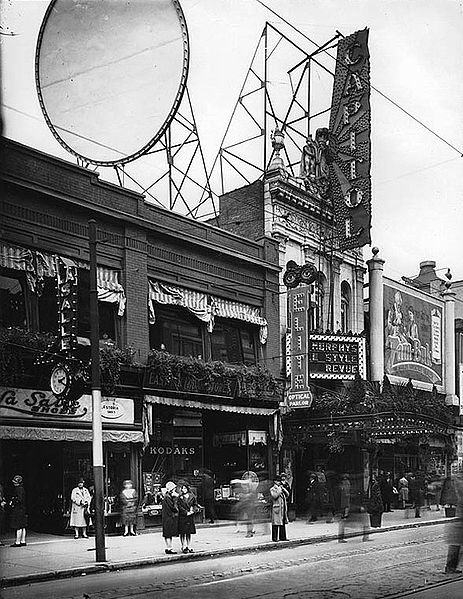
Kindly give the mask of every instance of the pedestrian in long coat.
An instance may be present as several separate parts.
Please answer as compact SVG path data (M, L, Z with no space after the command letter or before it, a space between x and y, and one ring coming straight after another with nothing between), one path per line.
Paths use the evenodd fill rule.
M384 511L384 507L382 499L381 492L379 484L375 475L372 475L370 483L370 493L368 505L368 512L370 515L370 522L372 527L377 528L381 527L381 522L382 514Z
M178 500L178 528L180 537L182 552L185 553L192 553L193 551L190 546L191 542L191 535L196 533L196 528L194 519L195 515L199 510L199 508L196 496L192 493L188 483L183 483L181 487L180 494Z
M79 539L79 531L82 531L82 535L84 538L88 538L87 533L87 518L90 514L89 510L90 506L91 498L89 490L85 486L85 482L83 478L81 478L78 483L77 487L72 490L71 497L71 505L70 526L75 528L75 539Z
M384 509L385 512L392 512L391 506L394 498L394 483L390 472L389 472L381 478L379 482Z
M276 477L273 485L270 489L270 493L272 500L272 539L274 542L287 540L286 533L286 525L288 521L287 512L287 503L289 496L287 488L283 485L280 477Z
M121 520L124 527L124 536L137 536L134 528L136 520L136 516L138 507L138 495L131 480L126 480L123 484L123 488L120 495L121 515Z
M307 523L312 523L316 521L321 509L320 484L317 475L314 473L310 473L309 480L306 492L306 498L308 510L307 517Z
M177 552L172 549L172 538L179 536L178 519L178 495L176 492L176 485L173 481L166 482L166 492L163 499L162 506L162 534L165 540L166 547L165 552L167 554L174 554Z
M463 473L459 473L450 481L446 479L446 497L442 498L442 503L455 505L457 520L450 522L445 526L446 532L446 540L448 544L448 551L445 572L451 574L461 574L461 570L457 570L461 552L461 547L463 544Z
M16 533L16 540L12 547L19 547L26 546L26 530L28 519L26 505L26 496L23 484L23 478L19 475L15 475L12 480L13 486L13 491L9 501L10 515L10 526Z

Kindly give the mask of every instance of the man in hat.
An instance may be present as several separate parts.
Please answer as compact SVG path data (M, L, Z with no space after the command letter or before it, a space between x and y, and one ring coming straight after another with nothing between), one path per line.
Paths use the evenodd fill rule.
M286 525L288 521L287 514L287 502L289 495L287 488L282 483L280 476L276 476L273 485L270 490L270 494L272 498L272 539L274 542L287 540L286 533Z

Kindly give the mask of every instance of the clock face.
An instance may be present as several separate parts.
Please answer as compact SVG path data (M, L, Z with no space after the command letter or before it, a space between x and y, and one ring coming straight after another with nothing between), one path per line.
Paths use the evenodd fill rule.
M51 374L51 389L54 394L58 396L62 395L67 392L70 386L70 373L67 367L62 364L58 364L60 365L55 366Z

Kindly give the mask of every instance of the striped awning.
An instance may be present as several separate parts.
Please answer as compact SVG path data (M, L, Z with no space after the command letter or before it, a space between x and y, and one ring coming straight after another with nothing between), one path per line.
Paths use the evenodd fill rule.
M0 426L0 438L5 439L52 441L92 442L92 429L71 429L15 426ZM117 430L103 430L103 442L120 442L143 443L144 438L142 431Z
M200 320L210 325L212 321L212 317L211 308L208 302L207 294L193 290L167 284L152 280L149 280L149 296L148 300L149 314L149 320L150 324L155 324L155 312L153 303L182 306L190 311Z
M123 316L126 304L126 298L124 289L119 280L119 275L118 271L104 267L99 266L97 269L97 278L98 300L103 302L118 303L118 316Z
M261 316L259 308L251 305L216 297L212 297L212 309L215 316L240 320L260 326L260 341L263 345L266 342L268 334L268 324L266 319Z
M215 403L210 403L194 400L189 400L181 398L168 397L149 395L145 395L145 403L149 405L152 404L158 404L195 409L226 412L229 413L235 413L265 416L272 416L278 412L278 409L235 405L231 405Z
M31 291L41 294L43 278L48 277L53 278L57 276L57 267L56 262L58 258L72 265L88 269L89 264L41 251L24 248L2 242L0 246L0 267L24 271ZM118 316L123 316L125 310L126 300L125 291L119 280L119 272L109 268L98 266L97 277L98 299L103 302L118 303Z

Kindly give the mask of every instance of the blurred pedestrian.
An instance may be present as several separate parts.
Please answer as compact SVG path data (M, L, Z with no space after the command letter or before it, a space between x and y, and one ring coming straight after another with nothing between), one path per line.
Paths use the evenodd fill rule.
M13 490L9 501L10 515L10 525L13 530L15 530L16 536L15 542L10 546L15 547L21 547L26 546L26 531L28 520L26 505L26 496L23 484L23 479L21 475L15 475L12 480Z
M122 511L121 519L124 530L123 536L136 536L135 528L138 505L138 495L136 489L135 489L131 480L125 480L123 483L123 488L120 495L121 513Z
M193 553L193 549L191 549L191 535L196 534L195 520L194 519L195 515L200 509L196 497L191 491L190 485L184 481L181 486L178 501L178 509L179 513L178 518L178 527L181 545L181 549L184 554Z
M409 482L404 473L404 475L398 480L398 485L399 499L402 509L405 509L408 503L409 499Z
M272 499L272 541L287 541L286 530L286 525L288 521L287 512L287 502L289 498L287 487L282 484L281 477L276 476L273 485L270 490L270 492Z
M7 500L3 489L3 485L0 484L0 534L2 534L4 529L5 515L6 514ZM4 545L3 544L0 540L0 546Z
M240 518L246 525L246 538L250 538L254 536L255 533L254 528L254 523L257 501L257 495L258 481L255 482L249 478L241 480L241 485L239 493L239 508Z
M71 491L71 507L70 526L74 528L75 532L75 540L79 539L79 533L81 530L83 538L88 538L87 533L87 528L91 498L89 490L85 486L85 481L82 477L79 481L77 486Z
M346 473L341 476L341 480L339 486L340 510L341 514L341 518L347 518L349 514L351 499L351 485L348 473Z
M216 518L215 509L214 484L214 480L212 474L208 471L203 471L203 495L204 499L205 515L206 519L208 519L210 524L214 524Z
M415 510L415 518L421 518L421 508L423 504L424 494L423 482L421 478L414 473L412 473L409 482L409 496Z
M447 560L446 565L445 572L449 574L460 574L463 572L458 567L461 551L461 547L463 544L463 473L459 472L452 480L447 482L445 491L446 495L441 501L455 506L457 519L453 522L449 522L445 527L448 546Z
M178 519L178 495L176 492L176 485L173 481L166 482L166 492L163 499L162 506L162 534L165 540L166 547L165 552L167 554L174 554L177 552L172 549L172 538L179 536Z
M377 479L376 475L372 473L370 484L369 495L368 508L368 512L370 515L370 521L371 527L377 528L381 527L382 515L384 511L384 507L382 499L380 486Z

